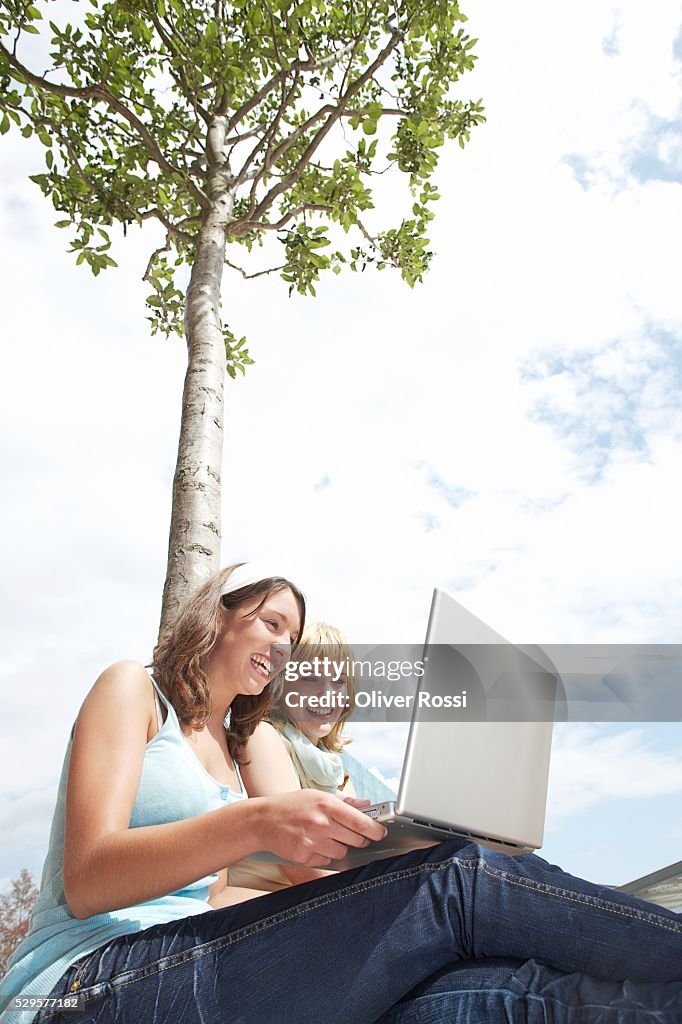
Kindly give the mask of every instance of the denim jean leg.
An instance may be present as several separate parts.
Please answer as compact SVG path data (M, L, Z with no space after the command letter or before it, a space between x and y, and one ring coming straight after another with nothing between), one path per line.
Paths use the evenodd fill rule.
M459 962L437 973L414 989L383 1016L377 1024L510 1024L651 1024L679 1024L682 1019L682 982L663 984L659 983L603 981L584 975L563 973L532 960L518 961L502 957Z
M459 842L423 850L263 897L224 910L207 913L115 940L88 964L81 990L85 1003L78 1024L173 1021L179 1024L282 1024L298 1024L322 1017L329 1024L370 1024L420 982L457 960L495 956L531 957L567 972L580 972L608 979L682 980L682 925L675 915L564 874L536 857L513 858Z
M679 915L612 889L574 877L534 854L516 858L479 848L480 856L477 864L473 905L481 942L474 943L473 956L506 956L533 957L564 971L578 971L604 980L682 981L682 920ZM503 950L496 935L503 937Z

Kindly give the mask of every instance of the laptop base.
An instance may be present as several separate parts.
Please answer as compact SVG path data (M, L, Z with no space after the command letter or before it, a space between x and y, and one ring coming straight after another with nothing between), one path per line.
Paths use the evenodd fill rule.
M479 835L463 829L418 820L396 813L395 802L391 801L368 807L361 812L386 825L389 833L383 840L371 843L369 847L360 849L350 848L346 857L331 862L325 869L342 871L377 860L400 855L416 849L428 847L451 839L461 839L466 843L477 843L489 849L515 856L533 852L533 848L492 837Z

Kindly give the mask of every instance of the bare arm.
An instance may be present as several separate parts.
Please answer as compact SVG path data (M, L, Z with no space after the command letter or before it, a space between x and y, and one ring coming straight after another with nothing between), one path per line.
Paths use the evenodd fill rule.
M102 673L82 705L75 729L67 788L64 857L64 889L71 911L81 918L142 902L170 893L264 848L303 865L320 866L345 853L347 845L362 846L370 839L380 838L384 829L332 797L311 791L244 801L179 822L129 829L128 825L140 778L150 716L149 681L143 666L133 662L119 662Z
M285 746L277 730L267 722L261 722L248 741L246 755L249 763L242 768L241 773L250 796L269 796L277 793L300 790L300 782ZM280 867L286 878L293 884L298 884L327 876L330 872L312 868L300 868L282 864Z
M242 774L249 796L265 797L292 790L300 790L300 783L287 750L278 731L267 722L261 722L248 741L246 753L249 763L243 767ZM326 876L332 872L306 867L298 867L282 864L280 868L292 884L298 884ZM354 792L347 782L342 796L355 796Z
M246 758L248 762L242 767L241 772L249 796L259 797L294 791L301 789L299 780L283 741L277 730L268 722L261 722L249 739L246 748Z

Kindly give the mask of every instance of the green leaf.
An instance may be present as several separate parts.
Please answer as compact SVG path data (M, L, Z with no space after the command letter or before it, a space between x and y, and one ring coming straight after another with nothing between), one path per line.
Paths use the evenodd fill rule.
M171 251L154 257L148 276L150 331L181 335L186 279L208 211L194 183L209 195L214 210L232 189L235 221L225 229L229 242L252 253L256 270L266 269L254 258L267 239L281 247L285 288L313 296L323 273L349 264L355 272L394 267L411 287L426 275L432 256L425 236L438 192L431 184L442 145L449 139L463 148L484 116L481 101L462 99L462 77L474 65L473 42L460 28L461 15L456 0L359 3L355 0L233 0L228 4L159 0L137 5L125 0L88 0L77 25L46 25L34 82L6 67L0 130L6 134L14 119L25 139L35 134L45 149L46 173L31 177L54 206L60 227L73 227L68 245L79 263L87 263L95 275L115 264L110 254L110 225L142 225L144 212L158 207L170 226ZM213 111L223 102L231 138L245 141L226 144L234 172L253 154L239 185L206 169L207 127L202 111ZM403 33L399 46L351 98L341 131L318 137L344 86L361 80L384 46L388 18ZM1 7L2 34L7 40L37 30L39 13L57 6L44 0L10 0ZM124 109L112 109L96 97L57 96L41 85L40 77L82 88L105 82ZM225 337L226 365L240 374L248 364L245 340ZM317 63L351 45L353 59L306 70L304 53ZM393 135L389 146L378 132L385 107L397 108L402 116L389 121ZM152 26L161 17L170 36L164 44ZM133 115L146 126L141 135L130 124ZM363 214L376 208L376 224L370 224ZM344 254L330 248L348 240Z

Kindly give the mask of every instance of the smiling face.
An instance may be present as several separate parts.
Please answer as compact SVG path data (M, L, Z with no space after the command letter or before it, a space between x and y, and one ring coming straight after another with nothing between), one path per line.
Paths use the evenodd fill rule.
M348 694L348 688L345 675L337 679L334 670L306 678L300 677L294 681L284 683L282 697L282 706L287 708L286 715L314 745L331 733L336 722L342 717ZM291 695L290 699L291 707L286 703L287 694Z
M265 598L259 597L248 600L233 610L222 609L223 624L220 635L209 657L211 675L222 680L228 704L236 695L256 696L262 692L273 677L281 669L288 657L290 646L296 640L301 626L299 605L289 587L269 593Z

